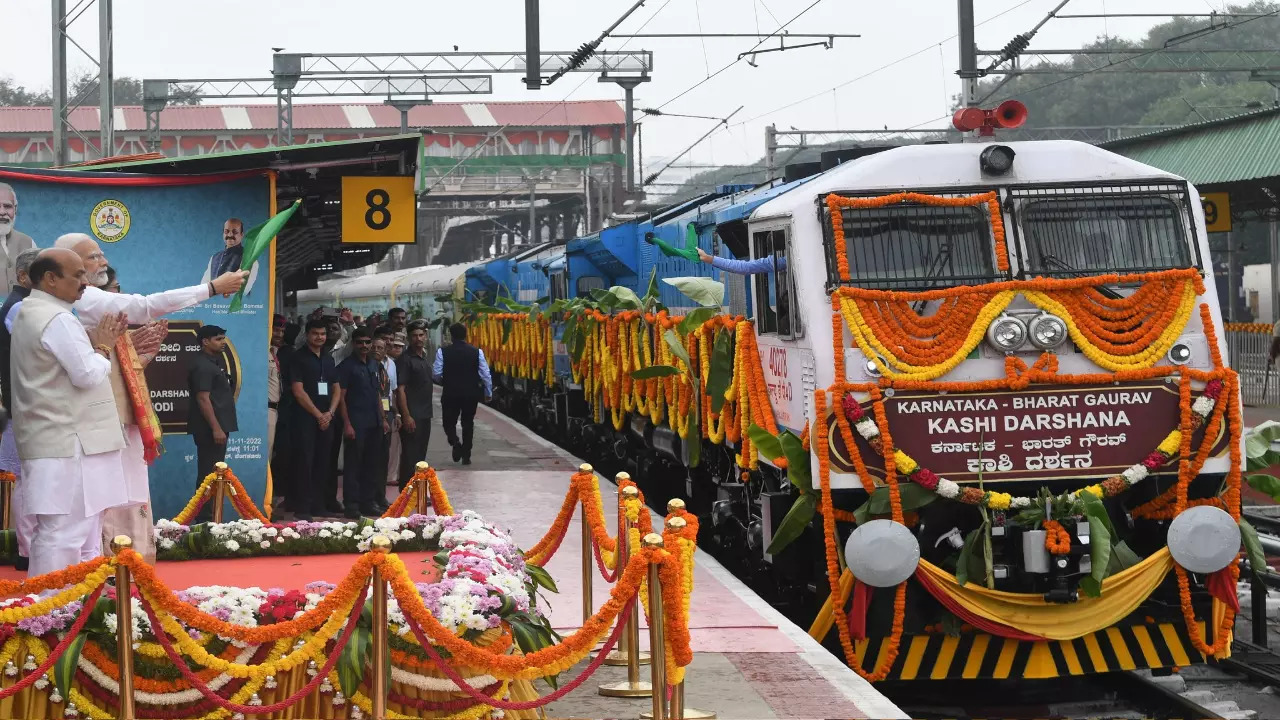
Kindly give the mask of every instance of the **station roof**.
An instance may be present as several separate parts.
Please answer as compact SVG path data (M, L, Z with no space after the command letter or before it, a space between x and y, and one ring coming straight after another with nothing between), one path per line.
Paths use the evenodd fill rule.
M436 103L414 107L409 111L408 124L416 128L451 128L542 127L553 128L622 125L625 121L624 113L617 100L572 101ZM259 104L168 106L160 114L160 127L165 134L210 132L226 134L274 134L277 126L276 104ZM380 103L352 103L348 104L295 102L293 109L293 127L295 132L311 130L349 130L355 133L369 131L399 131L401 114L393 107ZM52 113L50 107L0 107L0 133L49 133L52 126ZM115 133L141 133L146 131L146 118L142 106L120 106L114 109ZM100 124L98 107L81 107L71 111L71 124L82 132L96 132Z
M1270 108L1222 119L1187 125L1103 143L1101 147L1129 158L1185 178L1202 190L1208 189L1226 191L1232 194L1233 215L1276 208L1276 201L1267 194L1280 191L1280 108Z
M122 174L195 175L273 169L277 174L276 196L278 209L283 209L297 199L303 200L302 212L277 237L277 272L280 279L301 278L284 284L286 290L315 286L316 271L311 270L320 263L332 265L332 272L380 261L388 246L341 246L340 205L341 179L343 175L414 176L421 151L421 134L407 134L361 139L208 154L183 158L168 158L93 165L75 168L82 172Z

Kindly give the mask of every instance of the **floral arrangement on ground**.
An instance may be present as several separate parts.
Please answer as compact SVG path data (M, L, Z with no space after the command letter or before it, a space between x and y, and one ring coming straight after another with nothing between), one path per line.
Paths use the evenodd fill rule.
M317 690L336 706L351 702L349 717L358 717L367 698L357 690L366 665L372 599L350 613L337 612L324 626L285 639L252 643L194 629L182 616L196 610L229 624L270 633L268 626L291 622L327 600L349 608L366 586L349 580L339 585L318 581L298 590L218 586L194 587L174 593L176 603L159 600L152 588L149 614L136 587L132 596L136 702L170 711L157 717L194 717L218 709L185 675L195 673L204 685L239 703L258 704L278 687L292 688L314 680L351 621L357 623L346 649ZM446 629L477 644L497 649L515 644L524 652L534 652L558 639L537 604L539 588L556 589L543 569L529 564L507 533L484 522L476 513L467 511L454 515L380 519L371 523L302 523L281 527L264 526L256 521L241 521L205 528L211 542L219 543L227 558L296 543L349 544L349 552L368 545L370 536L384 533L400 550L412 547L439 551L409 571L425 606ZM92 595L43 613L23 613L42 599L34 595L0 601L0 613L23 618L0 626L0 665L7 680L33 674L66 636L81 627L68 655L31 684L53 703L64 703L63 716L115 717L111 707L118 692L116 588L107 586L90 608L84 606ZM453 682L440 676L429 653L419 643L393 593L387 596L393 682L400 687L436 692L457 691ZM157 528L157 542L170 545L160 552L176 552L192 533L191 528L163 521ZM492 694L500 683L481 673L472 673L467 683ZM172 663L166 643L180 653L187 669ZM267 670L246 675L235 667L261 666ZM152 617L167 629L158 635ZM449 657L444 648L434 648L435 655ZM349 648L364 648L364 658Z

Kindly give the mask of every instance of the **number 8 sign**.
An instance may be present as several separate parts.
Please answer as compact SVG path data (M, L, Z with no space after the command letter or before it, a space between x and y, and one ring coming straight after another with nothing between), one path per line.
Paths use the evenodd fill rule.
M413 177L382 177L348 176L341 179L341 243L346 244L413 244L416 237L416 201Z

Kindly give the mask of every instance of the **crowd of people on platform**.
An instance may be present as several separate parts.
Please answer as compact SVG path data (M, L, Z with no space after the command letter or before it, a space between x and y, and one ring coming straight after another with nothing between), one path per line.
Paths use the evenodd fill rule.
M275 316L269 371L269 444L275 496L284 498L281 509L296 519L309 520L317 516L376 517L387 509L387 485L403 488L427 454L433 420L434 386L441 385L441 416L454 463L471 464L474 417L478 403L492 397L492 379L483 351L466 342L466 326L457 323L449 327L449 341L432 351L428 348L429 324L421 319L411 321L403 307L357 319L348 309L318 308L304 319Z

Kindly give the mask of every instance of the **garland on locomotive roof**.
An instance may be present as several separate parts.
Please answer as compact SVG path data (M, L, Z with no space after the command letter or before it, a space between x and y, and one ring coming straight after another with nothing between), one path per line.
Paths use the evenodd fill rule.
M846 287L834 289L831 304L841 312L854 342L888 380L933 380L953 370L980 344L989 326L1020 294L1037 307L1062 319L1072 340L1091 361L1110 371L1145 369L1151 367L1167 352L1190 320L1196 297L1206 291L1197 269L1181 269L1123 277L1125 283L1143 283L1135 293L1123 298L1106 298L1096 287L1122 281L1117 275L1070 279L1043 279L1012 281L923 292L905 292ZM931 315L921 316L911 305L931 301L940 303Z
M984 205L987 210L995 243L996 266L999 271L1004 272L1010 268L1004 227L997 194L992 191L973 195L958 197L949 197L911 192L903 192L874 197L846 197L830 194L825 197L831 216L835 253L840 279L845 282L852 282L849 272L847 249L842 212L847 209L871 209L906 202L930 206L953 207L962 207Z

